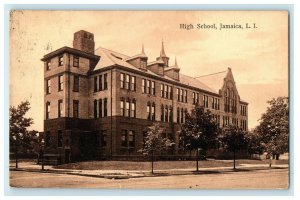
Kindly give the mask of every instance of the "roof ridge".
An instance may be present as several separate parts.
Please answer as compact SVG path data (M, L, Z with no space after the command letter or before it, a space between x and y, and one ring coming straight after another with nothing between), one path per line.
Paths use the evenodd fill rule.
M102 47L103 46L100 46L96 49L100 49L101 48L112 52L118 54L120 54L129 58L130 56L124 54L110 49ZM126 59L127 59L127 58L126 57Z

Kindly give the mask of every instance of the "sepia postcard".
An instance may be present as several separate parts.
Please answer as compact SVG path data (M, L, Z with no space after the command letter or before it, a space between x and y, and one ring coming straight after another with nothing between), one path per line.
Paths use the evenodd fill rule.
M270 11L102 11L10 10L9 49L10 108L9 113L9 183L11 187L24 188L91 188L156 189L289 189L289 75L289 12L285 10Z

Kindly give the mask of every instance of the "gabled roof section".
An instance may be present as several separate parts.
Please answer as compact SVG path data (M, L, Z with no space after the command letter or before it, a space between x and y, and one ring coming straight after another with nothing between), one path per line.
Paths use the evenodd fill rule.
M212 93L216 93L215 91L202 82L198 80L197 79L186 75L180 74L179 73L179 78L181 83L187 85L201 89Z
M224 80L227 75L228 71L223 71L221 72L215 73L207 75L205 75L195 78L198 80L209 86L215 93L219 93L219 90L222 89L224 82Z

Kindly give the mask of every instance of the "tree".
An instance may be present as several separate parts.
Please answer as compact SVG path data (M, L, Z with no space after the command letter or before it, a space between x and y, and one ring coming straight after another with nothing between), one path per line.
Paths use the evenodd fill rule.
M180 133L180 141L184 149L189 151L196 150L196 170L199 171L199 151L201 148L205 153L208 149L215 148L217 143L217 136L220 129L217 123L214 119L211 112L208 110L205 111L204 107L200 106L197 104L190 114L186 112L186 117L185 122L182 126Z
M247 150L248 154L252 155L255 154L259 154L259 155L263 153L263 147L261 143L262 138L260 134L259 135L255 129L254 131L246 133L245 138L246 138L247 146Z
M258 125L256 129L262 138L262 142L265 152L270 156L276 157L276 159L279 159L279 155L283 153L288 152L289 144L289 106L288 97L279 97L271 100L266 103L270 104L266 112L262 116L260 120L260 124Z
M17 169L18 167L18 148L24 148L25 144L27 144L26 141L28 138L28 132L27 128L32 124L33 124L33 120L34 119L25 117L26 113L29 111L30 107L30 103L28 101L22 102L16 107L12 106L10 108L10 116L9 120L10 132L10 144L15 146L16 167Z
M159 123L154 123L152 126L148 127L147 135L146 136L144 145L142 149L140 150L139 151L146 155L151 155L151 172L154 173L154 159L155 153L159 153L163 150L165 150L169 147L170 147L175 144L168 138L162 136L165 130L161 127Z
M233 168L235 171L236 167L236 151L241 150L246 148L247 142L246 144L245 132L244 132L239 128L236 126L230 125L228 126L223 128L222 130L222 134L220 134L219 138L222 143L224 149L234 153L233 154L234 165Z

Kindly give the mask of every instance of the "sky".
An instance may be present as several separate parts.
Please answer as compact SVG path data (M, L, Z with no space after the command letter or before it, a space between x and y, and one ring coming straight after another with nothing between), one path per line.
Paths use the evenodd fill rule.
M259 124L259 119L268 106L267 101L280 96L288 96L288 13L284 11L12 11L10 17L10 106L16 106L22 101L27 100L32 104L27 116L33 118L34 123L30 128L39 131L43 130L44 95L43 62L39 60L46 54L64 46L72 47L73 33L79 30L84 30L94 33L95 43L96 48L100 46L132 56L140 53L143 45L149 62L159 56L162 40L164 41L165 51L170 60L170 65L174 64L176 58L182 74L194 77L223 71L230 67L232 71L240 97L249 103L248 109L249 129L253 128ZM244 29L197 29L195 25L200 24L210 25L215 23L218 28L220 23L225 24L241 24ZM179 24L194 24L194 29L188 30L180 29ZM251 24L255 23L257 28L245 29L245 23Z

